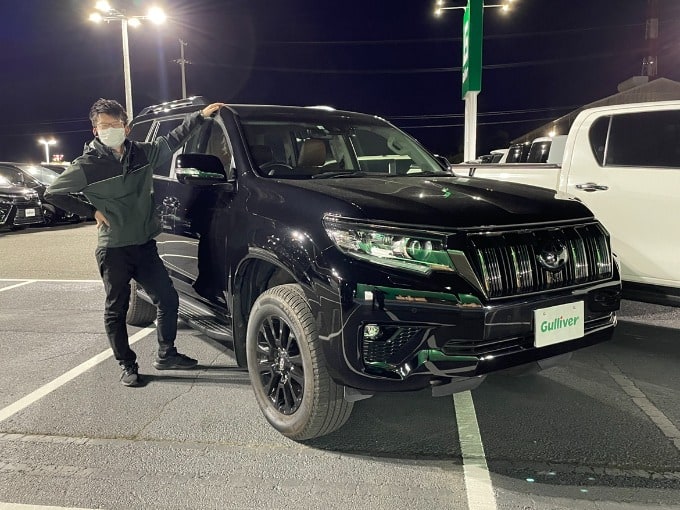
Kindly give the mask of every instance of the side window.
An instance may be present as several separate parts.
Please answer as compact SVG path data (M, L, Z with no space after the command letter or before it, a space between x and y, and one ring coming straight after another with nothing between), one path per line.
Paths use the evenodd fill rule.
M607 134L609 127L611 117L607 116L598 119L594 122L589 131L589 140L592 152L597 162L600 166L604 166L604 159L606 146Z
M160 136L165 136L173 129L181 124L183 120L182 118L173 118L175 119L163 120L159 122L154 140ZM169 177L174 157L154 169L154 175L158 176Z
M185 144L176 151L174 157L156 168L154 171L154 175L158 176L169 177L171 174L171 169L174 163L175 157L183 152L201 152L195 148L198 140L204 130L200 129L189 138ZM160 120L154 137L153 138L154 140L161 136L165 136L182 123L185 117L177 117L172 119ZM189 148L194 147L194 149Z
M205 150L205 153L216 156L220 159L227 174L228 178L233 177L232 158L232 153L228 139L222 127L217 122L213 121L210 127L210 131Z
M607 144L605 165L653 167L680 168L680 112L674 110L625 114L613 116Z
M149 137L149 130L152 124L152 121L145 121L134 125L131 129L130 133L127 137L131 140L142 142L148 141Z

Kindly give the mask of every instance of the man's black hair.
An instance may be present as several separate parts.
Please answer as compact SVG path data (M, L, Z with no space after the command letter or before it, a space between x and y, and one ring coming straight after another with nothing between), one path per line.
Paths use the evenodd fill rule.
M96 127L96 125L98 114L106 114L121 119L126 126L128 121L127 113L120 103L114 100L99 98L92 106L90 110L89 117L93 126Z

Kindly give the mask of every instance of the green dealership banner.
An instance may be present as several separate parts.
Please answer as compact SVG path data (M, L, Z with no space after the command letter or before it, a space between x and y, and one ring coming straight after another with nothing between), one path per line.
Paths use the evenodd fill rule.
M467 93L473 91L477 92L481 91L482 57L483 21L483 0L468 0L468 5L464 12L463 23L463 47L462 70L462 98L464 99Z

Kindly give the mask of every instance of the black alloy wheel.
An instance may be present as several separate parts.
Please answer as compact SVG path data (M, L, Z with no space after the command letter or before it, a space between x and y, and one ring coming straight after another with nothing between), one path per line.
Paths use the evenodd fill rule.
M253 305L248 320L245 348L249 375L258 404L265 417L273 427L288 438L301 441L329 434L343 425L351 414L353 403L344 400L344 388L331 378L316 327L316 322L302 288L295 284L286 284L269 289L259 296Z
M263 388L272 404L278 411L285 415L289 415L298 410L304 394L304 368L296 335L284 318L279 316L269 316L261 325L258 332L257 349L257 363Z

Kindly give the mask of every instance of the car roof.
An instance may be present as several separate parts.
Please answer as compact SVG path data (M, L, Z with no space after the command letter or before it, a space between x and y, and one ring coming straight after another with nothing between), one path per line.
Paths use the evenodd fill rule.
M347 119L360 120L364 122L375 123L385 123L384 119L374 115L315 106L299 106L267 105L237 104L235 105L227 105L227 108L231 110L237 115L245 119L250 119L279 117L284 118L293 118L301 120L317 121L324 119Z
M375 123L384 123L385 120L375 115L339 110L326 106L297 106L254 104L228 104L224 107L232 111L236 115L245 119L269 118L273 117L292 118L303 120L338 119L352 119ZM195 96L184 100L173 101L145 107L139 115L133 118L132 124L147 120L170 116L174 114L184 114L193 112L208 104L203 96Z

